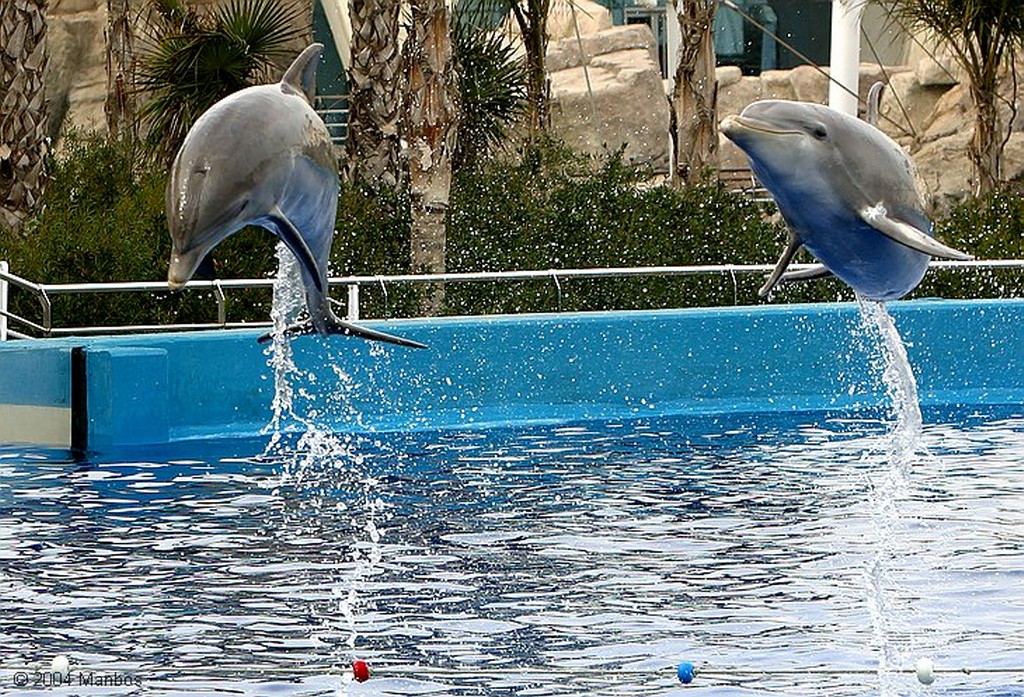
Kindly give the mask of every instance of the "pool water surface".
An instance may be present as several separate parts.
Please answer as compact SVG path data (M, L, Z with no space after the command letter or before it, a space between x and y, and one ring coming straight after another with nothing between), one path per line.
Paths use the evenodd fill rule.
M339 435L315 431L272 439L216 441L144 452L128 461L75 461L61 451L0 448L0 694L285 695L862 695L895 694L1024 695L1024 569L1024 410L986 407L925 412L925 425L913 456L897 467L890 460L889 426L878 418L804 413L675 417L508 428ZM927 689L908 671L924 656L940 670L970 668L972 674L941 672ZM373 675L365 684L351 682L351 659L367 660ZM675 666L692 660L700 671L693 685L680 685ZM67 656L73 672L55 678L47 671L54 656Z

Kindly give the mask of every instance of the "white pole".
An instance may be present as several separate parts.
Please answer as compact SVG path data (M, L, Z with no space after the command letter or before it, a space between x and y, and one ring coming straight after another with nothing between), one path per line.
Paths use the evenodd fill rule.
M678 14L677 5L681 6L682 0L668 0L665 7L666 11L665 19L666 29L667 77L673 86L679 63L679 53L682 40Z
M829 84L828 102L830 107L846 114L857 116L858 107L860 43L860 26L866 0L832 0L830 71L831 80Z
M9 303L9 285L6 279L0 277L0 341L6 341L8 338L8 319L7 315ZM0 273L4 274L9 273L9 265L7 261L0 261Z
M322 4L335 45L336 49L345 69L351 68L351 48L352 32L348 4L348 0L324 0Z
M348 284L347 307L347 320L354 322L359 321L360 317L360 289L357 283Z

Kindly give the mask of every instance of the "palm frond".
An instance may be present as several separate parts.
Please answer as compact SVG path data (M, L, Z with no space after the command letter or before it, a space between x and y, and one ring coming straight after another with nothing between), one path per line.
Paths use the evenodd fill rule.
M221 7L214 11L215 25L225 36L238 42L260 64L268 64L274 59L285 55L291 42L300 36L300 31L296 28L301 12L299 5L286 5L273 0L233 0L228 4Z
M140 115L149 130L148 142L167 160L178 148L195 119L218 100L245 87L265 80L275 60L285 55L291 42L300 34L298 7L273 0L233 0L228 4L202 14L188 7L183 0L150 0L150 20L141 49L137 85L149 98Z
M506 141L509 128L526 112L527 72L512 43L500 33L493 30L501 9L505 7L506 0L486 0L478 3L461 3L454 14L452 31L454 55L458 66L458 86L462 111L454 163L457 168L469 164Z

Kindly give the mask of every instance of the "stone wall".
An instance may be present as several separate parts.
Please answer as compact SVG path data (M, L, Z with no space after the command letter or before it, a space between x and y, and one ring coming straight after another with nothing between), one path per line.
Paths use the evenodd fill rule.
M547 56L547 63L551 78L552 112L551 119L553 132L579 151L598 154L624 148L624 157L629 161L641 163L662 172L668 170L670 110L659 69L653 36L647 24L612 27L586 36L552 41Z
M552 123L555 132L583 151L598 153L625 147L625 157L663 171L669 168L670 81L661 80L653 36L645 24L613 28L608 11L590 0L579 0L575 23L570 16L552 16L554 33L548 55L553 100ZM862 98L875 80L887 80L890 86L882 98L880 127L910 150L933 205L940 207L974 189L966 150L973 131L972 107L967 91L956 74L950 74L924 52L911 52L907 65L882 68L873 64L862 64L859 92ZM47 80L53 137L69 125L104 131L106 0L50 0L49 25L50 65ZM757 77L743 76L735 66L717 69L719 118L738 113L750 102L771 97L826 103L828 87L827 76L809 65L787 71L768 71ZM1007 78L1001 88L1004 118L1010 119L1009 103L1019 106L1005 152L1003 178L1024 179L1024 107L1020 93ZM746 164L741 152L722 139L722 167L742 167ZM952 65L947 56L938 56L943 65Z
M47 75L47 93L50 111L50 135L55 139L62 129L72 125L87 130L105 130L104 102L106 97L105 31L106 21L106 4L104 0L50 0L48 11L47 46L49 54L49 65Z
M939 211L973 191L972 170L967 154L968 144L973 134L973 107L966 87L955 72L947 72L932 59L926 57L910 65L881 67L875 64L861 64L859 96L865 98L870 85L879 80L889 83L880 103L879 128L903 145L910 153L926 190L925 194L931 207ZM811 66L802 66L790 71L769 71L758 77L741 77L738 68L719 68L719 118L740 113L746 105L759 99L793 99L827 104L828 77ZM1021 89L1014 93L1012 80L1007 76L1001 87L1001 116L1006 124L1012 119L1012 130L1004 152L1002 178L1009 180L1024 179L1024 111ZM722 136L720 141L722 167L746 167L746 159L738 148ZM1012 118L1010 104L1018 105L1018 113Z

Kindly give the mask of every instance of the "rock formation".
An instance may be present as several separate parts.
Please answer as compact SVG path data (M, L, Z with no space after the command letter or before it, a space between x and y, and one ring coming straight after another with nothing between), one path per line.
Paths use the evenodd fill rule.
M662 81L653 37L647 25L612 26L609 11L591 0L577 0L574 16L568 3L553 3L548 61L553 99L552 124L554 132L583 151L598 153L625 147L625 157L664 172L669 165L670 82ZM973 128L973 111L967 91L948 56L933 57L917 50L902 67L862 64L859 91L862 98L873 81L884 80L890 85L882 99L880 127L908 148L916 164L932 204L940 207L972 190L967 147ZM104 103L106 92L104 33L106 22L105 0L51 0L48 35L50 66L47 80L53 136L70 124L86 129L105 130ZM719 118L740 112L749 102L767 98L795 99L824 103L827 99L827 75L806 64L789 71L767 71L759 76L742 76L737 67L722 67L717 70ZM1002 117L1013 122L1005 150L1003 178L1024 179L1024 107L1019 88L1015 93L1010 79L1002 87ZM745 167L747 163L736 148L722 139L722 167ZM1009 105L1017 105L1015 117Z
M553 132L570 145L583 152L598 153L624 148L624 157L629 161L641 163L658 171L667 171L669 163L669 132L670 110L659 68L653 36L648 26L644 24L613 27L589 35L552 41L547 56L552 98L551 123Z

